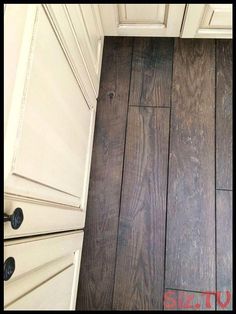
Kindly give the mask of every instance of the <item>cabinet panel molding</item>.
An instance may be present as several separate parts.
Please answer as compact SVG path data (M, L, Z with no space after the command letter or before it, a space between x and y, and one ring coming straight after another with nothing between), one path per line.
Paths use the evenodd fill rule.
M232 38L232 4L188 4L187 7L181 32L181 37L184 38Z
M95 109L89 109L69 61L54 29L42 5L28 5L27 14L17 70L15 84L12 97L12 101L5 104L5 108L9 111L5 137L5 152L4 156L5 166L5 192L10 195L19 195L37 200L68 205L80 208L86 203L85 197L90 165Z
M74 268L73 266L69 266L51 278L52 279L47 280L41 285L34 289L5 308L5 310L59 310L75 309L70 306L70 295L73 278ZM50 292L53 291L53 299Z
M79 45L81 50L81 54L83 57L86 67L91 79L96 96L97 98L99 87L100 75L102 59L103 44L104 36L97 5L95 4L67 4L66 7L70 19L73 26L74 34Z
M76 36L70 15L68 13L67 7L62 4L44 4L43 6L51 23L61 45L66 57L79 84L89 107L92 108L96 106L96 91L93 84L92 80L85 62L81 48L81 45Z
M143 36L178 37L180 33L180 29L185 8L185 4L135 4L99 4L99 8L105 36Z
M15 309L17 306L17 302L14 306L15 301L29 294L29 302L23 302L26 307L30 304L34 305L34 309L37 309L38 304L34 302L34 298L30 298L30 292L41 286L43 287L45 282L50 281L53 277L57 278L58 274L62 273L67 269L72 269L72 272L66 276L70 283L65 292L68 297L63 301L67 308L74 309L75 307L75 296L77 289L83 238L83 231L78 232L69 232L62 234L57 234L38 237L33 237L24 239L4 241L4 260L11 256L15 259L15 270L12 276L9 280L4 282L4 305L7 310L9 306L13 304ZM57 301L47 289L47 292L51 298L50 304L47 306L56 306L61 305L60 301ZM59 282L62 287L64 282L60 280ZM45 285L43 292L48 288Z
M141 4L118 4L118 12L119 24L125 23L132 24L165 24L165 17L167 14L169 5L161 4L147 4L149 5Z

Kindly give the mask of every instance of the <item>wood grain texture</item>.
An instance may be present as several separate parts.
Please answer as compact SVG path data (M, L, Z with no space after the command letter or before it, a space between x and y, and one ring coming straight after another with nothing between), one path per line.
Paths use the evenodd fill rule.
M113 309L120 310L142 310L161 309L163 297L164 259L165 229L166 201L167 169L169 122L169 108L155 108L129 107L128 122L122 192L122 196L117 254L117 261L113 302Z
M232 189L232 40L216 40L216 68L217 72L216 93L216 187L219 189Z
M174 290L170 290L166 289L165 291L164 302L164 310L215 310L215 295L213 294L206 294L206 292L201 293L189 291Z
M77 308L81 310L109 310L112 306L112 299L114 275L116 252L116 246L118 219L120 202L121 184L125 136L125 130L127 115L129 83L130 77L132 48L133 38L111 38L105 39L100 88L97 110L96 123L91 170L86 222L78 293Z
M169 107L170 103L172 72L173 46L174 43L173 38L134 38L134 47L132 67L132 74L130 92L130 105L143 106L164 106Z
M169 175L167 218L166 270L166 288L200 291L215 290L215 144L215 106L214 102L215 84L215 40L208 40L176 39L175 44L173 71L172 104L171 121Z
M226 299L225 291L229 290L232 295L232 292L232 238L232 191L216 191L216 199L217 235L217 290L223 293L221 298L224 302ZM232 301L227 307L227 309L232 309ZM221 309L218 304L218 309ZM233 294L230 298L232 299Z

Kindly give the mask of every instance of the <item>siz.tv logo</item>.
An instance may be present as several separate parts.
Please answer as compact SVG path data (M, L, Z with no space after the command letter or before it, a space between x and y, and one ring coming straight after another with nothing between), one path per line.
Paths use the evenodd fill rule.
M185 291L167 290L164 295L164 309L198 309L202 308L207 309L215 309L215 303L212 298L214 295L216 299L216 303L220 309L227 309L230 303L231 299L231 294L229 290L222 292L218 291L216 292L212 292L206 291L197 293L198 297L197 298L195 293Z

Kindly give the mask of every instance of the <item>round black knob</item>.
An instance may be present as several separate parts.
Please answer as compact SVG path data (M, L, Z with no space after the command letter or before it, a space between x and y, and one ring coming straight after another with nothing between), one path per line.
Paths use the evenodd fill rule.
M6 259L4 263L4 281L6 281L10 279L13 274L15 270L15 259L12 257L10 257Z
M21 208L16 208L13 213L14 214L10 215L4 214L4 222L10 221L11 223L11 227L16 230L17 229L20 227L23 221L24 217L23 212Z

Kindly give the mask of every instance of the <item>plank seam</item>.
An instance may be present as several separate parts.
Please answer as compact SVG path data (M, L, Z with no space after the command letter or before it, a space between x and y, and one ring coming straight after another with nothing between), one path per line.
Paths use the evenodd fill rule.
M216 139L217 131L216 125L217 119L217 115L216 110L217 110L216 106L217 102L217 41L215 40L215 63L215 104L215 145L215 287L217 292L217 206L216 201L217 185L217 181L216 183L217 177L217 172L216 157L216 153L217 137ZM215 301L215 310L217 310L217 306Z
M131 81L132 69L133 57L134 41L134 37L132 40L132 48L131 52L130 69L129 88L128 94L127 105L126 121L125 130L124 146L123 151L123 157L122 172L120 190L119 210L118 217L117 235L116 244L115 262L114 271L113 288L111 304L111 309L114 310L114 294L116 278L117 258L118 247L119 229L120 220L121 204L122 200L123 184L124 173L125 157L126 143L127 137L128 117L129 108L130 92Z
M172 67L171 71L172 71L171 75L172 79L171 79L170 98L170 107L167 108L171 109L169 111L169 128L168 147L168 153L167 168L167 172L166 191L166 206L165 225L165 234L164 253L164 265L163 284L163 301L162 308L164 311L164 298L166 273L166 252L167 232L167 217L168 203L169 183L169 173L170 153L170 143L171 135L170 137L171 131L171 122L172 102L172 97L173 77L173 69L174 59L174 55L175 49L174 51L175 43L175 38L172 43Z
M169 108L170 110L170 106L157 106L143 105L144 106L140 105L129 105L129 107L134 107L149 108Z
M191 290L187 289L175 288L165 288L165 290L173 290L186 292L199 293L203 293L207 291L208 292L212 292L207 290L204 291L204 290L199 291L201 290L196 291L198 290L193 290L189 289ZM215 291L212 291L213 292L211 293L215 293Z

